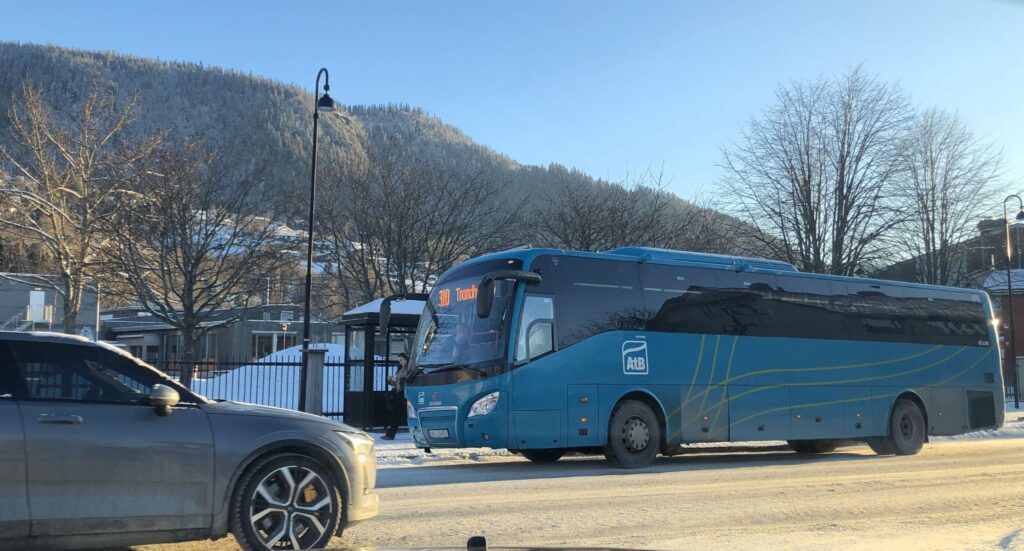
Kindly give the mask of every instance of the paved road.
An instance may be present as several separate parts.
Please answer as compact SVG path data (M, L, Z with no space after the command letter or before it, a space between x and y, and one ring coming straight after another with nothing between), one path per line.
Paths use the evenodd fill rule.
M597 459L575 458L552 465L536 465L517 458L495 458L483 463L383 469L378 477L383 511L377 519L354 527L332 543L338 546L378 546L463 545L468 536L481 533L494 545L616 546L662 549L755 548L817 548L1024 549L1024 438L932 443L914 457L877 457L865 447L849 447L825 456L807 457L785 452L692 455L660 460L649 469L629 472L610 468ZM147 550L235 549L234 541L228 540L171 546L150 546Z

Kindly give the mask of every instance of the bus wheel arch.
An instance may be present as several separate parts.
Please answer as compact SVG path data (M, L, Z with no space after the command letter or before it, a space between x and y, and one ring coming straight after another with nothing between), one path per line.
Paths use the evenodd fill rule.
M869 446L877 453L881 455L912 455L917 453L923 444L928 441L928 422L927 409L923 400L916 392L908 390L899 394L893 402L886 417L886 435L868 439ZM904 425L909 425L899 430Z
M625 468L640 468L648 465L661 453L665 451L666 433L666 423L664 411L659 401L650 394L640 391L631 391L619 397L611 411L607 425L607 444L603 450L606 457L613 465ZM634 435L642 433L641 444L633 443ZM647 437L653 437L648 443Z
M887 419L887 423L891 423L893 413L897 403L901 399L905 399L916 403L919 408L924 419L925 428L924 437L925 444L929 441L928 435L929 431L929 417L927 408L924 400L915 390L906 390L899 394L890 406Z
M658 399L648 392L639 390L633 390L624 394L617 399L615 405L610 412L608 424L609 426L616 412L625 401L632 400L639 401L644 403L650 408L657 418L661 434L660 450L665 450L667 446L667 420L665 411L661 403Z

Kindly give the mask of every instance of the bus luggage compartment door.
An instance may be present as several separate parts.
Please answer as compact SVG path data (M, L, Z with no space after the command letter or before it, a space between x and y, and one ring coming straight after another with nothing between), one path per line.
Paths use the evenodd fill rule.
M599 414L599 394L597 385L568 385L568 425L567 429L568 447L586 447L601 445L601 424L598 418Z
M788 386L729 386L731 419L730 436L731 441L786 440L790 439L790 390Z
M561 420L562 412L558 410L515 410L513 414L515 435L514 445L509 447L516 449L539 449L564 447L562 439Z
M845 423L846 405L850 392L846 387L832 386L792 386L790 390L791 412L790 424L791 428L791 438L795 440L816 439L824 439L854 436Z
M729 426L730 422L730 411L726 387L722 385L695 385L683 387L682 405L679 409L680 413L678 434L670 426L668 442L673 443L728 441L730 438Z

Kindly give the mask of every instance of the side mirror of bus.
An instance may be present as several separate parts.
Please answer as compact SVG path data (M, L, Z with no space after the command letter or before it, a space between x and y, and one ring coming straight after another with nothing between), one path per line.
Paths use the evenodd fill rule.
M485 319L490 315L494 294L494 280L490 278L485 277L478 287L476 303L476 310L478 318Z

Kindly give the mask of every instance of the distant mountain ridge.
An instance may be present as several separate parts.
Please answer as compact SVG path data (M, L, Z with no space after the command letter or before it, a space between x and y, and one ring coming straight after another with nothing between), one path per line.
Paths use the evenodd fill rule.
M61 47L0 42L0 140L8 139L10 103L27 81L40 88L48 102L72 117L94 82L111 87L119 99L127 100L136 92L139 97L139 117L133 131L142 134L171 128L169 139L178 142L200 135L230 161L242 163L266 162L265 184L293 200L297 206L304 203L308 187L312 97L309 91L256 76L196 63L160 61L119 54L85 51ZM486 171L511 192L515 200L536 198L559 186L584 184L603 187L611 184L557 164L542 167L522 164L474 141L459 130L418 108L402 105L345 106L348 117L321 116L318 165L325 166L357 159L365 146L374 147L382 140L473 172ZM676 206L681 212L696 207L681 198ZM294 215L301 218L301 208Z

